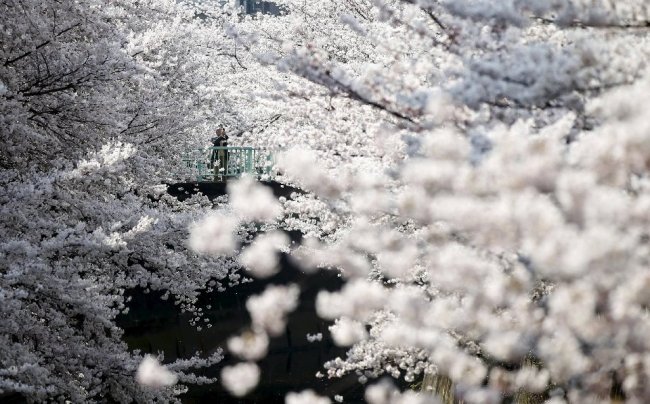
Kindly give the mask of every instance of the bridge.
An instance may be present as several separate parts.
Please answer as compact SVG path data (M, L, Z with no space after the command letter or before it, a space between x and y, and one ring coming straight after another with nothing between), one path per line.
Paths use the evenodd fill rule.
M185 179L197 182L225 182L229 179L237 178L244 174L250 175L259 179L270 179L273 173L273 168L275 161L274 155L270 150L246 146L217 146L193 150L182 154L182 169L180 175Z

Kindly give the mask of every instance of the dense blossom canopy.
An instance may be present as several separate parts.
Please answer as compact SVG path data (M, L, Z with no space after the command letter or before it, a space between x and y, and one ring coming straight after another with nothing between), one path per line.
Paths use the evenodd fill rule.
M222 23L198 24L195 10L181 7L172 1L109 2L100 0L51 2L10 0L0 3L0 232L0 395L17 392L32 401L65 400L81 402L173 400L184 388L148 389L137 385L135 375L142 355L129 352L115 321L117 314L128 311L125 292L133 288L166 290L184 310L195 311L196 297L210 280L219 281L235 269L232 260L200 256L186 249L186 227L210 205L198 198L183 204L166 195L163 182L172 178L171 169L182 146L190 143L199 122L205 124L210 107L196 108L205 91L198 86L216 58L202 50L213 46L227 52ZM213 364L221 358L217 355L169 364L173 376L157 370L152 357L137 372L144 385L168 386L168 380L200 384L211 380L193 375L185 370Z
M169 363L128 350L114 319L128 308L124 292L134 288L165 290L183 309L200 315L196 297L204 290L221 289L223 280L237 280L239 266L258 279L278 272L277 251L286 252L307 271L338 270L347 283L339 292L321 291L315 303L320 317L335 322L330 331L336 344L350 347L347 356L324 364L330 378L356 372L362 383L386 375L415 383L433 376L453 382L456 397L467 402L499 402L530 394L557 402L599 401L614 397L642 403L650 399L650 274L650 121L644 107L650 103L649 44L650 10L645 1L555 0L325 0L309 5L303 0L278 0L282 14L247 16L220 1L8 0L0 3L0 231L0 393L17 392L34 401L174 401L184 388L173 383L210 383L187 369L215 364L221 355ZM209 213L212 205L199 196L181 203L165 194L163 183L173 179L177 154L208 139L217 123L224 123L233 143L285 149L277 158L282 180L302 188L307 193L277 200L250 177L229 185L230 202ZM265 355L271 337L282 333L289 313L298 306L298 285L275 285L247 301L252 327L229 339L227 348L244 362L222 369L221 380L235 396L246 395L263 376L255 362ZM365 389L370 403L429 402L434 396L413 391L399 392L385 379ZM308 390L287 395L289 403L330 401ZM299 230L306 236L302 245L292 247L280 229ZM240 242L248 229L265 231L250 244Z

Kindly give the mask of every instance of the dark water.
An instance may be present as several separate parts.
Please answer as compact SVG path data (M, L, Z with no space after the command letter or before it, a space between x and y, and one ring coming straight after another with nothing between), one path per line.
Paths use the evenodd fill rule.
M139 349L147 353L165 352L165 361L191 357L197 350L206 353L214 352L218 347L225 347L227 339L245 329L251 322L244 305L248 296L261 293L268 284L296 283L301 287L300 307L290 315L285 334L271 339L267 357L258 363L261 369L261 380L256 389L243 399L234 399L218 384L191 387L189 393L184 396L183 401L189 403L214 402L262 403L283 402L285 393L310 388L322 394L332 397L337 394L344 396L347 402L362 402L363 389L355 376L338 379L315 378L317 371L323 372L323 363L338 356L345 356L345 350L335 346L332 342L327 331L328 323L318 318L315 312L314 301L316 293L321 289L336 290L341 286L341 281L334 272L323 272L313 275L306 275L294 267L283 257L283 271L269 280L252 282L229 288L222 292L213 292L202 297L199 303L213 327L198 331L189 325L190 315L182 313L172 302L160 300L159 294L144 294L141 290L133 291L129 314L118 319L118 324L126 330L125 339L131 349ZM201 374L208 376L219 376L221 368L239 361L227 353L223 361ZM306 333L314 334L323 333L323 340L311 343L306 340ZM210 310L205 309L205 305L212 305Z
M215 198L226 194L227 182L189 182L187 183L168 184L167 189L167 193L177 198L178 200L183 201L198 193L205 195L211 200ZM292 193L304 194L303 190L273 181L260 181L260 183L270 188L276 197L282 196L290 199Z
M318 290L338 290L343 284L336 271L323 271L313 274L305 274L292 264L285 255L281 257L282 270L270 279L243 284L229 288L222 292L212 292L201 297L198 303L213 326L199 331L189 325L190 315L183 313L170 301L161 301L159 293L144 294L142 290L131 291L132 298L129 314L118 318L118 323L125 331L125 339L131 349L139 349L146 353L165 352L165 362L180 358L189 358L197 351L208 354L221 347L225 348L227 339L245 329L251 322L245 306L246 299L252 295L261 293L269 284L297 283L301 290L299 308L290 315L285 334L270 340L268 356L258 363L261 370L261 378L257 388L242 399L235 399L226 392L219 382L205 386L191 386L189 392L181 398L187 403L217 402L222 403L283 403L285 394L291 391L301 391L308 388L331 398L338 394L343 396L346 402L362 402L363 388L354 375L339 379L315 378L317 371L324 373L323 363L338 356L345 357L345 350L335 346L329 336L327 328L331 323L319 319L315 312L314 301ZM217 183L176 184L169 187L169 193L183 200L198 190L212 198L225 193L225 185ZM219 377L221 369L225 366L237 363L237 359L226 353L223 361L200 374ZM267 183L277 196L288 196L298 190L275 183ZM311 343L306 340L306 333L314 334L323 333L323 340ZM293 233L292 238L297 241L301 235Z

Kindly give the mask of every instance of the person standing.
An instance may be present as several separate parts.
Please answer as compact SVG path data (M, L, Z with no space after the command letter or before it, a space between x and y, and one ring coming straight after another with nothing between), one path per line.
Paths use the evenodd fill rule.
M228 150L226 149L228 146L228 137L224 128L221 124L217 130L217 134L219 139L219 146L223 148L219 150L219 166L220 172L224 180L228 174Z
M214 181L221 181L226 173L227 165L226 161L227 156L226 151L220 148L228 144L227 140L226 131L223 127L223 125L219 125L219 128L215 131L217 136L210 139L212 145L210 155L210 164L209 168L213 170L214 174Z
M226 149L228 137L222 124L216 131L216 137L211 138L212 144L212 149L210 157L210 166L214 171L214 181L223 181L227 174L228 166L227 162L228 158L228 153Z

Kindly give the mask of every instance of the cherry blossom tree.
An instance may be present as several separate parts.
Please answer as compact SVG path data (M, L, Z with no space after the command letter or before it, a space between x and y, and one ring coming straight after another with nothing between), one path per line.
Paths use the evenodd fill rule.
M287 15L241 23L235 36L263 62L308 80L302 109L294 87L283 88L307 134L296 129L276 134L285 143L302 144L277 159L282 175L312 194L284 201L284 226L301 229L311 237L291 253L307 269L339 270L348 282L340 292L322 292L316 301L320 317L337 321L330 331L337 344L351 346L347 356L326 364L329 377L356 371L362 382L386 374L412 382L426 374L437 374L453 380L456 396L466 402L499 402L527 393L556 402L600 401L613 397L639 403L649 399L647 292L650 144L648 140L648 25L650 11L644 2L556 1L374 1L324 2L311 6L302 1L282 0ZM369 387L366 398L373 403L429 401L427 395L399 394L384 384ZM329 145L358 140L361 126L368 149L341 159L327 151ZM318 108L316 94L326 95L332 105ZM342 115L328 113L344 105ZM252 323L255 334L265 330ZM246 251L242 262L252 263Z
M199 292L221 287L220 280L236 281L236 263L230 258L200 256L186 249L186 228L212 203L198 196L183 204L166 194L164 182L172 180L179 153L186 145L200 143L201 131L218 120L235 121L238 109L208 84L215 78L223 79L237 60L223 26L229 13L170 1L110 2L101 0L48 2L11 0L0 3L0 120L0 166L0 200L2 237L0 250L0 394L17 393L31 401L122 402L175 401L187 383L206 383L214 380L192 374L191 370L219 362L220 354L159 365L162 358L144 358L137 352L129 352L114 319L128 310L125 292L133 288L166 291L164 298L173 298L181 309L201 315L195 304Z

